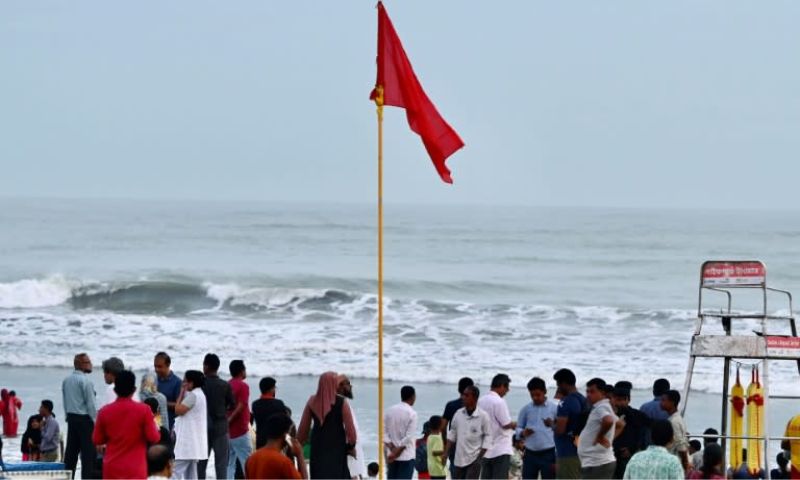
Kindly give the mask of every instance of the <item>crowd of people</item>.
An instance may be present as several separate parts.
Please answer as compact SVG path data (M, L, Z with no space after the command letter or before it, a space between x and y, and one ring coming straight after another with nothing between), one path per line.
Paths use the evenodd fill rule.
M341 479L366 478L377 465L366 466L358 434L358 424L350 402L353 397L352 383L346 375L328 372L321 375L316 393L308 399L297 426L292 420L290 409L276 396L277 380L268 376L259 380L260 397L250 404L250 388L246 382L247 370L242 359L229 362L230 379L226 381L219 377L220 358L211 352L203 359L202 370L187 370L181 379L171 369L171 358L166 352L158 352L153 359L153 371L142 375L137 386L136 374L126 368L122 359L112 357L101 362L106 390L98 394L90 377L94 367L88 354L82 352L74 357L73 372L62 381L62 396L66 425L66 446L58 444L62 436L50 400L43 400L38 414L30 418L22 440L23 461L53 462L62 459L66 469L75 473L80 462L81 478L134 479L206 479L209 456L213 452L215 477L221 479L246 478L337 478Z
M62 397L67 429L65 448L52 400L42 400L37 414L29 417L21 444L23 459L52 462L62 459L67 469L75 472L80 459L82 478L205 479L212 451L216 478L366 479L378 477L378 464L365 462L356 416L351 403L354 394L349 377L331 371L320 375L316 392L308 399L296 425L291 410L276 396L277 380L268 376L259 380L260 397L251 404L245 363L239 359L229 362L230 380L219 378L220 360L213 352L204 357L201 370L187 370L181 379L171 369L171 357L160 351L153 358L153 371L144 373L139 380L116 356L101 362L106 389L98 396L91 378L93 363L85 352L74 356L74 371L62 381ZM434 415L425 422L422 439L417 438L416 390L410 385L400 388L400 402L384 410L384 454L387 479L428 478L481 479L694 479L759 478L764 473L748 469L746 463L726 471L716 429L705 430L702 443L688 438L686 425L679 412L681 397L665 378L653 383L653 398L637 409L630 405L633 385L625 380L611 384L597 377L588 381L582 394L573 371L562 368L552 376L558 389L550 400L545 380L534 376L526 385L531 400L512 418L506 399L512 380L502 372L493 377L488 392L483 393L468 376L458 382L459 397L446 403L442 415ZM9 403L19 410L21 401L3 389L4 432L16 434L17 425L5 425ZM771 478L790 478L789 452L781 452ZM784 443L784 448L800 455L800 441ZM800 436L800 415L789 424Z
M386 410L384 416L385 432L383 437L388 479L411 479L416 471L419 478L443 479L448 475L454 479L555 479L697 479L764 478L763 471L755 471L745 463L726 470L716 429L710 428L703 433L703 443L689 439L686 424L678 411L681 399L680 393L672 389L667 379L657 379L653 385L653 398L638 409L631 406L632 383L624 380L612 384L595 377L585 383L585 394L579 391L574 373L568 369L560 369L553 375L557 388L553 400L548 399L546 383L542 378L534 377L526 385L532 401L523 406L514 421L504 398L510 390L511 379L505 374L497 374L492 380L489 391L483 394L469 377L462 378L458 385L459 397L445 404L443 415L433 415L423 426L423 438L416 440L417 416L414 407L416 396L413 386L403 386L400 393L401 402ZM784 451L777 456L779 467L771 472L771 478L800 478L800 471L789 467L790 448L795 455L800 454L800 441L783 443ZM800 415L790 420L786 436L800 436Z

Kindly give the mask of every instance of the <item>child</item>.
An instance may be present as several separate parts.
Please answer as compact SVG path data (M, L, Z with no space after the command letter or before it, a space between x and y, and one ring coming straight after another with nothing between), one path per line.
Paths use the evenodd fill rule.
M41 415L37 414L32 416L28 419L26 431L23 434L21 443L22 461L40 461L40 447L42 439L41 426L43 419Z
M371 479L377 479L377 478L379 471L379 466L377 462L371 462L368 466L367 468L368 472L368 478Z
M430 431L427 440L427 461L428 471L431 479L446 479L446 471L445 466L446 460L441 432L442 417L435 415L428 420Z
M525 447L525 443L524 439L515 436L512 438L513 444L513 451L510 460L509 479L522 479L522 474L523 460Z

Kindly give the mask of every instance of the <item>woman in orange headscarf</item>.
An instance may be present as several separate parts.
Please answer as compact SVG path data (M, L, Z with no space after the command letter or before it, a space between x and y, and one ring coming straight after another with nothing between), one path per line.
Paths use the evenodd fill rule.
M348 451L354 448L356 441L356 430L354 425L352 412L349 405L342 396L337 394L338 386L338 375L334 372L326 372L320 376L317 393L310 397L304 409L298 431L298 439L302 445L308 440L310 431L311 452L310 478L351 479L347 464Z

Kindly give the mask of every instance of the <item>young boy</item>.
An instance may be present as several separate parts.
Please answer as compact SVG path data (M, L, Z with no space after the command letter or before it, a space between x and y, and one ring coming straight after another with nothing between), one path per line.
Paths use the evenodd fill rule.
M371 479L376 479L378 475L379 471L379 466L377 462L372 462L367 466L368 472L368 478Z
M427 454L428 472L431 479L446 479L445 456L443 441L441 433L442 417L435 415L429 418L430 433L427 440Z

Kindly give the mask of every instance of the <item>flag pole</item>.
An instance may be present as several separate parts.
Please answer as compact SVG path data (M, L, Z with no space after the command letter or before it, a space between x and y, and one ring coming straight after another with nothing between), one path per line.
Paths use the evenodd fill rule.
M378 245L378 428L378 451L379 471L378 478L384 478L383 436L384 432L383 415L383 154L383 109L384 101L382 85L377 85L375 98L378 126Z

